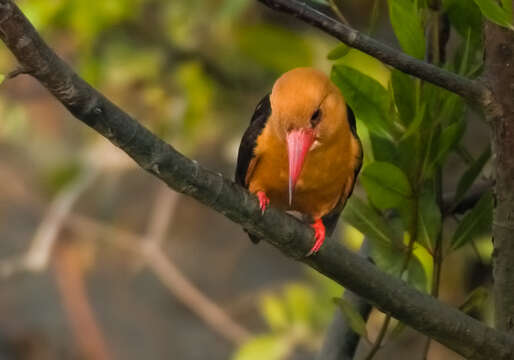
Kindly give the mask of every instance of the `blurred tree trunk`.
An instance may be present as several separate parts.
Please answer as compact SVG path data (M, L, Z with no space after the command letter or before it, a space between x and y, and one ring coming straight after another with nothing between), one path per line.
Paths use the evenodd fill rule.
M494 250L493 255L494 277L495 313L495 325L499 330L514 332L514 187L514 31L487 22L485 26L485 44L486 48L484 76L493 92L492 103L487 112L492 129L493 156L495 163L496 178L494 215L493 220L493 234Z

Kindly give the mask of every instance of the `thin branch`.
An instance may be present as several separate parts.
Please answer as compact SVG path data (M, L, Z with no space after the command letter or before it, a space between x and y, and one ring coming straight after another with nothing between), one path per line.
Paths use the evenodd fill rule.
M360 50L401 71L432 83L455 93L467 99L486 106L492 101L489 89L479 81L466 78L405 54L366 35L320 12L301 0L258 0L267 6L275 10L290 14L312 25L333 36L349 46Z
M75 230L106 234L104 238L123 250L128 251L136 257L143 256L145 263L176 298L180 301L203 321L215 332L234 344L241 344L251 336L250 332L231 318L223 309L216 304L191 283L187 278L164 254L156 245L154 241L142 240L140 236L118 228L110 226L80 215L73 214L68 217L68 222Z
M50 206L43 219L39 225L29 248L21 257L0 262L0 276L9 276L18 271L29 271L36 272L43 271L47 267L55 243L62 228L64 221L76 202L83 193L96 178L97 172L92 169L85 169L78 177L75 181L63 189L56 197Z
M491 328L447 305L414 289L402 281L380 271L375 266L348 250L338 242L328 242L317 255L307 258L303 257L313 245L313 231L308 226L291 216L272 207L262 216L256 197L220 174L203 168L196 162L188 159L121 110L83 80L46 45L31 24L11 0L0 0L0 37L22 65L35 70L31 74L49 90L74 116L104 136L134 159L139 165L177 191L192 197L241 225L278 248L286 255L305 263L361 296L384 312L389 313L400 321L433 338L465 357L472 359L512 359L514 352L514 338ZM470 91L468 95L475 99L481 96L483 88L478 92ZM465 93L461 81L454 87ZM353 33L352 44L360 35ZM424 64L422 74L426 74Z
M88 300L84 277L85 275L79 252L71 243L62 243L57 246L53 262L54 271L58 289L68 318L70 323L71 329L80 351L84 359L107 360L113 359L100 328L95 318L94 312Z
M174 217L177 206L179 193L170 190L163 184L161 183L155 199L155 204L152 211L145 241L148 246L154 246L158 248L162 245L165 239L166 231L168 229L169 223Z

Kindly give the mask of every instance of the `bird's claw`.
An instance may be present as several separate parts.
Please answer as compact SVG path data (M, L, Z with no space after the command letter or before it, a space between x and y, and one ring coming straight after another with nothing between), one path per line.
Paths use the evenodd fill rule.
M265 211L269 205L270 201L265 192L261 191L260 191L256 194L259 200L259 204L261 211L261 212L263 215Z
M321 219L317 219L311 226L313 229L315 233L315 240L316 240L313 246L306 256L307 257L318 252L324 242L325 238L325 227Z

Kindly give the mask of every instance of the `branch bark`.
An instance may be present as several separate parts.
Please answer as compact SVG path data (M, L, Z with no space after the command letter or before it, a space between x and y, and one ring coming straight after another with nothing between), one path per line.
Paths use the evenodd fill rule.
M201 167L197 162L188 159L125 113L85 82L48 47L12 0L0 0L0 37L25 69L43 85L77 118L104 136L134 159L141 167L160 179L173 189L192 197L252 231L278 248L286 255L305 263L361 296L384 312L442 343L465 357L472 359L514 359L514 338L489 327L451 307L415 290L402 281L380 271L374 266L335 241L327 243L315 257L303 258L312 245L313 233L309 227L290 216L273 208L261 215L257 198L221 175Z
M484 76L494 94L496 106L488 108L487 115L492 127L493 157L495 164L496 185L495 190L495 207L493 221L493 236L494 242L493 265L495 304L495 319L497 329L514 333L514 267L513 263L514 255L514 112L514 60L514 32L488 22L485 27L485 37L486 51Z
M316 27L329 34L351 47L358 49L403 72L417 77L453 92L468 100L487 106L491 101L491 91L479 81L466 78L410 56L388 46L322 13L300 0L257 0L275 10L290 14Z

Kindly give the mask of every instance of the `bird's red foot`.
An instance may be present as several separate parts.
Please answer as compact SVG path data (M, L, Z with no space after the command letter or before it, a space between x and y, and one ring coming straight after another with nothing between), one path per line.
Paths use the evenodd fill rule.
M269 205L270 201L264 191L258 191L257 194L256 194L259 200L260 210L261 208L261 212L263 215L265 211Z
M315 241L314 245L311 250L307 253L307 257L318 252L324 242L325 238L325 227L321 219L318 219L310 226L314 229L315 233Z

